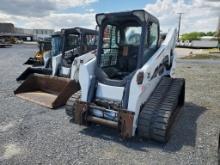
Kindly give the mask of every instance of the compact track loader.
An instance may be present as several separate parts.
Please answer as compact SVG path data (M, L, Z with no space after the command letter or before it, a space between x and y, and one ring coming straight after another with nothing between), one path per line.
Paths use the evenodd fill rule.
M75 28L62 30L63 36L63 40L62 53L53 57L52 58L52 69L42 68L36 68L34 74L30 74L27 78L14 92L18 97L31 101L50 108L56 108L65 104L69 97L80 89L78 78L79 66L83 63L88 61L95 57L94 53L96 48L97 31L88 29L80 28Z
M109 126L117 129L123 138L128 138L137 135L146 138L156 140L162 142L168 142L170 131L179 112L184 103L185 85L184 79L180 78L172 78L175 68L175 52L174 52L177 34L175 29L170 30L163 41L159 42L160 38L160 28L158 19L149 13L142 10L135 10L135 11L101 14L96 14L96 21L99 27L99 41L96 58L86 63L80 65L79 76L81 91L76 93L70 97L66 104L66 113L73 118L74 122L81 125L87 125L92 123Z

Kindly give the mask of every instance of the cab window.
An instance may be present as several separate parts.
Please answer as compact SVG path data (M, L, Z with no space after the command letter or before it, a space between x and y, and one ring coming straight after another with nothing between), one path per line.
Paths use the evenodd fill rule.
M96 45L96 40L97 42L96 35L86 35L86 43L88 46L92 46Z
M76 48L79 44L79 35L77 34L68 34L67 36L66 51L69 50Z
M152 23L150 27L149 43L149 47L152 48L156 48L157 46L158 36L159 38L158 33L158 25L154 23Z
M148 32L146 32L144 45L144 49L143 62L145 63L147 61L153 56L157 49L158 39L159 35L158 37L158 25L155 23L150 23L150 26L148 28Z

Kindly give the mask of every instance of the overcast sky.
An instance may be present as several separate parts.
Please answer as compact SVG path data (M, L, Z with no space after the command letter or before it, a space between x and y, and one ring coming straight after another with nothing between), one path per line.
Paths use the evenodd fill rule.
M102 12L110 12L137 9L144 9L159 18L162 31L166 32L170 27L177 26L178 21L178 17L177 13L182 12L184 13L182 20L182 27L181 32L202 31L206 32L209 31L215 31L217 27L218 19L220 15L220 0L128 0L59 0L0 0L0 22L13 22L17 27L30 28L51 28L57 30L70 27L81 26L91 28L95 28L95 14Z

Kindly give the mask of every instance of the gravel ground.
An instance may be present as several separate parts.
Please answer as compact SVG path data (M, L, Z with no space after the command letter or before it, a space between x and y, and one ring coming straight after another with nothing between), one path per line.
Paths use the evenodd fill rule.
M178 51L178 56L179 58L183 58L185 57L193 54L194 55L198 54L201 55L201 54L204 55L211 55L220 56L220 54L218 50L216 49L197 49L181 48L176 48L177 53Z
M14 96L13 91L18 85L15 79L25 68L22 64L34 51L38 47L31 45L16 45L11 48L4 48L0 49L0 53L1 59L0 64L1 68L0 75L1 79L0 84L0 165L8 164L12 165L17 164L27 165L34 164L50 164L54 165L69 164L153 164L168 164L166 165L175 164L204 164L217 165L217 136L220 126L220 61L203 60L201 61L178 59L176 77L184 77L186 80L186 103L173 130L171 140L165 145L150 141L146 141L136 138L124 141L118 135L116 131L109 128L98 126L92 126L88 128L71 123L71 120L65 115L64 108L56 110L50 110L30 102L28 102Z

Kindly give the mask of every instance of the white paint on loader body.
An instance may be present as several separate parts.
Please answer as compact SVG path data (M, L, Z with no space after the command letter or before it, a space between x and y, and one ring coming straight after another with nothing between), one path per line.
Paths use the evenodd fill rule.
M51 57L51 51L48 51L44 52L43 58L44 62L44 66L42 67L46 68L47 64L48 64L49 60Z
M80 65L79 74L79 80L81 88L81 100L85 102L87 101L89 89L92 77L94 76L95 67L96 63L96 57L94 58L88 62L84 64Z
M90 51L92 52L89 52L81 56L75 58L72 64L71 70L71 74L70 78L78 82L79 80L79 72L80 64L82 64L86 63L94 58L95 58L95 53L92 53L95 51Z
M89 52L85 54L75 58L71 66L71 68L63 67L63 66L60 68L62 58L62 54L60 54L54 57L52 57L52 75L55 76L56 76L56 75L58 71L58 69L60 69L60 73L64 74L65 75L70 75L70 79L72 79L78 81L79 81L79 69L80 65L86 63L95 57L95 55L92 50L91 52ZM71 50L67 52L73 51Z
M123 96L124 88L125 87L117 87L104 84L100 83L98 83L96 95L97 98L108 99L110 100L121 101Z
M61 62L62 57L62 53L54 57L52 57L52 76L55 76L58 70L59 66Z

